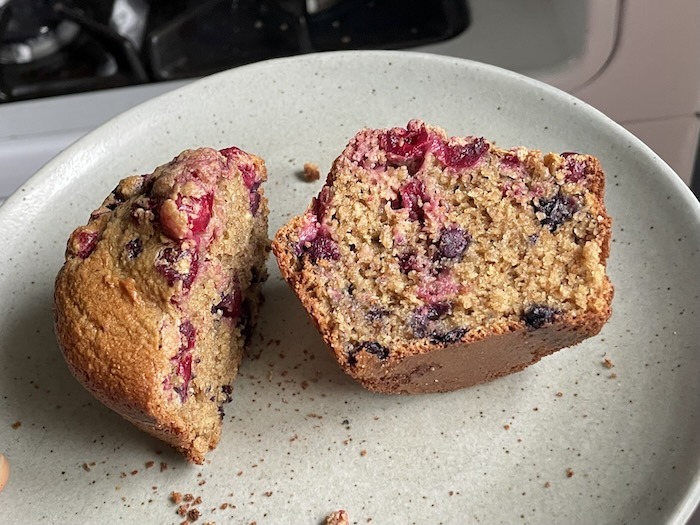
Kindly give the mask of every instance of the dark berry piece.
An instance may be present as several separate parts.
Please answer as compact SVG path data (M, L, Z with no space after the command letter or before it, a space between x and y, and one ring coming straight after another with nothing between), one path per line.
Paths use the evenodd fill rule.
M198 255L196 251L192 251L187 249L184 250L179 246L163 248L155 262L156 269L166 278L169 286L173 286L176 282L181 281L185 290L189 289L194 280L198 271ZM181 273L177 267L184 260L188 260L189 264L189 270L185 273Z
M231 385L223 385L221 388L222 393L224 394L224 398L223 403L230 403L232 400L232 395L233 389Z
M528 328L533 329L537 329L547 324L554 322L560 311L544 305L535 304L527 308L522 315L522 319Z
M397 255L398 264L401 272L407 275L411 270L416 271L419 269L418 264L418 255L414 252L407 252L402 254Z
M310 241L308 246L303 247L304 252L307 253L312 262L316 263L320 259L338 260L340 256L340 253L336 242L327 234L321 234L321 233Z
M385 317L389 314L389 311L383 308L379 307L372 307L367 310L364 317L367 321L371 322L375 322Z
M234 286L233 290L229 293L223 296L219 303L212 307L212 313L220 312L223 318L237 319L241 316L243 299L241 291L238 286Z
M381 360L387 359L389 355L389 351L387 348L376 342L372 341L372 342L357 343L348 355L348 363L352 365L356 364L357 360L356 356L361 351L365 351L376 356Z
M196 330L191 321L186 320L181 323L179 329L181 336L181 350L188 350L194 347L195 342L196 338Z
M125 246L125 250L129 259L133 259L137 257L137 256L141 254L143 248L141 239L137 237L128 242Z
M489 144L482 138L475 138L465 144L461 145L454 145L446 144L436 152L436 157L444 163L445 165L454 169L464 169L474 166L479 160L489 149Z
M94 250L100 237L100 233L96 231L82 230L73 237L73 243L75 246L74 254L83 260L89 257Z
M442 231L437 245L438 253L443 257L449 259L456 259L461 257L468 247L471 242L471 238L469 234L462 229L455 226Z
M429 332L429 326L430 322L438 320L451 312L451 304L443 302L439 302L423 306L418 308L413 312L409 321L409 325L415 338L422 338L427 336Z
M468 328L457 328L451 330L447 332L441 332L435 331L430 335L430 339L431 343L436 344L450 344L454 343L459 342L468 331Z
M535 211L544 215L540 220L540 224L548 226L550 231L553 232L561 225L572 218L574 214L578 209L578 203L573 197L567 196L560 192L550 199L539 198L539 204L535 205Z

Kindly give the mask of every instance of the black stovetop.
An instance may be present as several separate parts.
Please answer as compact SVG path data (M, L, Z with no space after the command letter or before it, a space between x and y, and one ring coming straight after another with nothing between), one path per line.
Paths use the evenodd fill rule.
M446 40L463 32L469 24L466 0L316 0L210 0L206 1L184 0L161 1L151 0L64 0L0 0L0 103L135 84L197 77L260 60L313 52L349 49L402 49Z

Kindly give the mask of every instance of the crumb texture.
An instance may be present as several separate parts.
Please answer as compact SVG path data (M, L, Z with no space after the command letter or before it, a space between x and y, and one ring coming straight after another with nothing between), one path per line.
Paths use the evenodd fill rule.
M523 147L503 150L478 137L449 137L442 129L412 120L406 128L360 130L333 164L324 187L303 215L295 218L278 232L273 247L282 271L322 331L342 367L368 387L380 391L420 391L447 390L490 379L522 368L554 350L550 339L567 346L597 332L610 315L612 288L605 271L610 239L610 220L603 205L604 176L597 158L579 153L546 154ZM482 371L446 370L471 352L483 354L477 346L459 353L453 348L499 336L505 339L519 331L518 350L508 356L495 349L477 363ZM432 367L440 374L424 373Z
M209 148L187 150L150 174L125 177L91 216L87 225L77 228L68 239L65 263L57 277L55 289L56 332L67 363L77 378L99 399L139 427L180 449L192 461L201 463L207 451L216 446L220 435L224 404L231 400L232 386L248 338L254 324L266 274L265 263L269 247L267 235L267 203L260 185L267 178L264 163L261 159L234 147L219 151Z

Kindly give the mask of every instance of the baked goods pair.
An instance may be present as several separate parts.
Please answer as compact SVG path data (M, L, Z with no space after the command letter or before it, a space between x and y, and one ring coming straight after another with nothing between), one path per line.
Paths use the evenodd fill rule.
M333 164L324 187L302 215L294 218L278 232L272 246L282 274L311 316L340 366L369 390L386 393L444 392L487 381L526 367L546 355L596 334L609 317L613 290L605 271L610 239L610 220L603 204L604 174L596 158L576 153L548 154L520 147L505 151L478 137L450 138L442 129L412 120L406 128L360 130ZM56 328L62 350L73 373L99 399L139 427L182 450L191 461L200 462L219 439L223 410L257 311L267 252L267 203L260 184L267 178L263 160L235 148L219 151L206 148L185 152L150 175L126 178L68 241L67 259L56 280Z

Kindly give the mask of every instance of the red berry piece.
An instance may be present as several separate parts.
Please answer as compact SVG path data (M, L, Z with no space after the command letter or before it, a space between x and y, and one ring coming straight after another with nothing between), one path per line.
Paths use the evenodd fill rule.
M578 182L585 178L592 173L592 171L586 160L579 158L580 154L573 152L565 152L560 155L566 159L566 165L567 173L565 178L567 182Z
M314 263L321 259L338 260L340 256L340 253L336 242L327 234L320 234L310 241L310 246L304 248L305 252Z
M399 189L399 197L392 202L392 209L409 209L409 219L424 222L425 214L423 208L423 204L427 202L429 198L426 192L425 185L423 181L417 178L413 178Z
M195 346L196 334L196 330L190 321L185 320L180 326L179 329L181 337L181 341L180 348L177 355L173 359L176 364L176 375L182 379L182 385L173 389L180 395L182 403L188 396L188 391L192 376L192 350Z
M198 256L197 252L186 249L182 250L181 246L175 246L162 249L155 262L155 267L166 279L169 286L173 286L176 282L181 281L184 290L188 290L192 284L198 271ZM184 271L180 271L183 267L188 268Z
M100 232L88 230L82 230L75 234L74 235L72 241L73 246L72 247L73 254L82 259L85 259L91 255L95 249L100 237Z
M468 168L474 166L489 149L489 144L482 138L475 138L465 144L445 144L435 152L436 157L447 166L456 170Z

